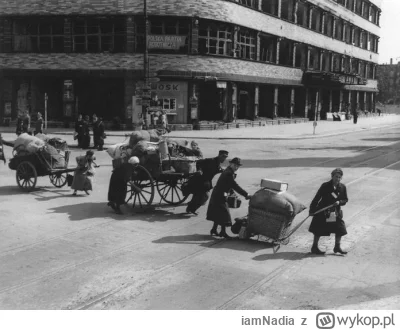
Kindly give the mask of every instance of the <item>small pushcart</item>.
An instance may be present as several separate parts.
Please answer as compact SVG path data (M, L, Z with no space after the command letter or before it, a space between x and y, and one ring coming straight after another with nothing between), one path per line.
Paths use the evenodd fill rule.
M70 152L67 148L60 149L56 148L59 154L59 159L63 165L57 167L54 160L46 154L43 148L34 153L29 153L24 150L21 146L13 149L13 158L10 159L9 164L9 168L16 171L16 180L20 189L26 192L32 192L36 186L38 176L49 176L50 181L55 187L60 188L64 186L67 182L67 177L68 173L75 171L75 168L68 168ZM1 142L5 145L14 147L13 145L3 140Z

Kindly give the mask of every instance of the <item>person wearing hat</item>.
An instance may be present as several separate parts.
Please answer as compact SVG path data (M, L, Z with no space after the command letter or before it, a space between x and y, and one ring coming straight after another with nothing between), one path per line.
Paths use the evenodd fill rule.
M189 189L193 192L193 196L186 209L186 213L192 213L197 215L196 211L203 205L206 203L209 198L209 191L213 188L212 181L215 175L224 172L220 165L224 163L228 156L228 151L220 150L218 156L211 158L201 159L196 162L197 171L198 171L202 174L198 176L193 176L188 184L191 188Z
M331 173L331 180L322 184L310 205L310 215L321 209L334 204L334 206L327 210L313 216L313 218L309 228L309 231L314 234L314 241L311 250L312 253L317 254L325 254L324 251L319 250L318 246L319 238L322 236L330 236L331 232L335 234L335 240L334 253L347 254L347 252L343 251L340 245L342 236L347 234L346 226L343 220L343 213L341 209L348 201L346 186L340 182L344 174L341 168L336 168Z
M240 158L234 157L229 163L229 165L220 176L214 189L213 190L208 207L206 219L214 222L213 226L210 232L211 236L218 236L226 238L231 238L226 232L226 227L232 225L232 221L228 205L226 201L226 194L232 189L247 199L252 198L249 194L237 184L235 180L236 176L235 172L242 166ZM221 228L220 233L216 232L219 224Z
M129 159L127 163L123 163L119 167L114 169L111 176L109 185L108 196L108 201L109 201L107 205L111 207L117 214L123 214L120 208L121 205L125 204L125 201L127 193L127 184L131 181L134 171L135 165L139 165L139 159L135 155Z
M98 151L102 151L103 149L104 144L105 128L101 118L98 118L96 114L93 114L92 119L93 130L93 134L94 148L97 148Z
M73 195L76 196L78 191L84 191L88 195L90 194L89 191L92 190L94 176L95 172L94 165L95 156L93 151L88 150L85 156L80 156L76 157L77 164L77 168L74 172L74 178L71 187L74 190Z

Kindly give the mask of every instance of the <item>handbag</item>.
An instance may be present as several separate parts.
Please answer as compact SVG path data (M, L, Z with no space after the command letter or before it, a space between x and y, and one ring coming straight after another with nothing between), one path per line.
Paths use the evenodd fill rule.
M74 177L73 175L67 174L67 185L70 187L72 185Z
M228 194L227 198L226 200L229 208L239 208L241 205L241 201L239 197L232 191L231 190Z

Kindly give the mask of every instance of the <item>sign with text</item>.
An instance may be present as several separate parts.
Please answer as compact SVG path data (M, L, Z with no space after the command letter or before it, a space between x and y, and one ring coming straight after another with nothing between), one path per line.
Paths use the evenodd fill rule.
M187 36L171 35L149 35L148 38L148 48L151 49L166 49L179 50L179 48L184 46L186 42Z

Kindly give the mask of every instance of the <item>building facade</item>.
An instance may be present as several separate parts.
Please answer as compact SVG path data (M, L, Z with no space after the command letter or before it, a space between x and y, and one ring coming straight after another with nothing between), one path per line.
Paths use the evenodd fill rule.
M189 124L201 121L231 121L235 119L298 117L325 119L327 112L343 111L347 107L373 110L377 91L376 70L378 61L381 0L147 0L149 65L153 94L158 96L157 107L167 111L169 123ZM0 119L15 118L24 111L35 112L44 110L46 101L49 119L74 119L78 113L99 115L107 121L117 116L129 123L140 117L143 100L140 90L144 75L143 64L146 26L143 13L143 0L42 0L16 1L0 0Z
M385 104L400 104L400 62L393 64L393 59L391 59L390 64L382 64L378 66L377 77L378 82L379 94L377 100Z

